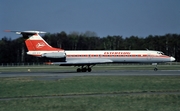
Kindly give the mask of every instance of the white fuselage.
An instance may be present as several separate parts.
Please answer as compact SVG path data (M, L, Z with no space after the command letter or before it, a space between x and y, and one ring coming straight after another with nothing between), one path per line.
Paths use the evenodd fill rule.
M67 62L69 60L78 59L80 61L86 59L92 60L107 59L112 60L114 62L119 63L117 62L132 63L151 63L168 62L173 61L176 59L168 56L163 54L163 53L159 51L143 50L91 50L83 51L77 50L79 51L74 50L76 51L64 51L66 54L66 58ZM43 54L44 53L48 53L53 52L55 53L60 51L29 51L28 54L33 55L39 55L39 56Z
M162 62L169 62L175 60L173 59L175 58L164 55L162 52L156 51L140 51L124 50L118 50L114 51L108 50L101 51L103 50L96 51L90 50L92 51L65 51L66 55L67 62L68 60L77 59L109 59L113 61L113 62L117 62L134 63L138 62L142 63L145 62L149 63L148 62L152 63L157 62L155 63Z

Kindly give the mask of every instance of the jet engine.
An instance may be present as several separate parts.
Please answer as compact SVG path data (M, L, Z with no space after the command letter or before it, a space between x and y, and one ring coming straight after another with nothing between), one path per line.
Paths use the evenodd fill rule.
M50 53L45 53L41 55L41 57L48 58L66 58L66 53L62 52L54 52Z

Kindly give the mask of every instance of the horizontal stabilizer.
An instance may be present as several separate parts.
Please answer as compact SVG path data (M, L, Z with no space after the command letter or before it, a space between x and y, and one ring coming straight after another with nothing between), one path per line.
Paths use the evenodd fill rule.
M34 34L45 33L47 32L41 31L17 31L5 30L5 32L15 32L17 34Z

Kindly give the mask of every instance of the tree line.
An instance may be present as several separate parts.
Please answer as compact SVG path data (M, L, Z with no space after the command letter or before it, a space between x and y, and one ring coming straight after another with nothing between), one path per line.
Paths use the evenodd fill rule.
M176 61L180 61L180 35L178 34L153 35L150 35L144 38L136 36L124 37L117 35L111 36L109 35L105 37L98 37L96 33L88 31L84 33L72 32L69 34L63 31L59 33L53 33L55 34L48 33L42 36L45 40L49 44L54 47L61 48L65 50L156 50L164 52L167 55L172 56L176 58ZM11 63L32 62L42 62L44 61L36 57L30 56L26 54L27 50L26 45L25 47L24 39L21 37L14 39L3 37L0 41L0 63Z

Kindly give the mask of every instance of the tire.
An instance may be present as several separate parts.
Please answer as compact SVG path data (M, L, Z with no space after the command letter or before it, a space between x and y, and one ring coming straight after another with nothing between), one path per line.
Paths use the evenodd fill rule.
M159 69L155 68L154 67L154 71L157 71Z
M81 72L81 69L79 68L78 67L77 72Z
M90 68L88 68L88 72L91 72L93 70Z
M87 70L88 69L84 68L83 67L82 72L86 72Z

